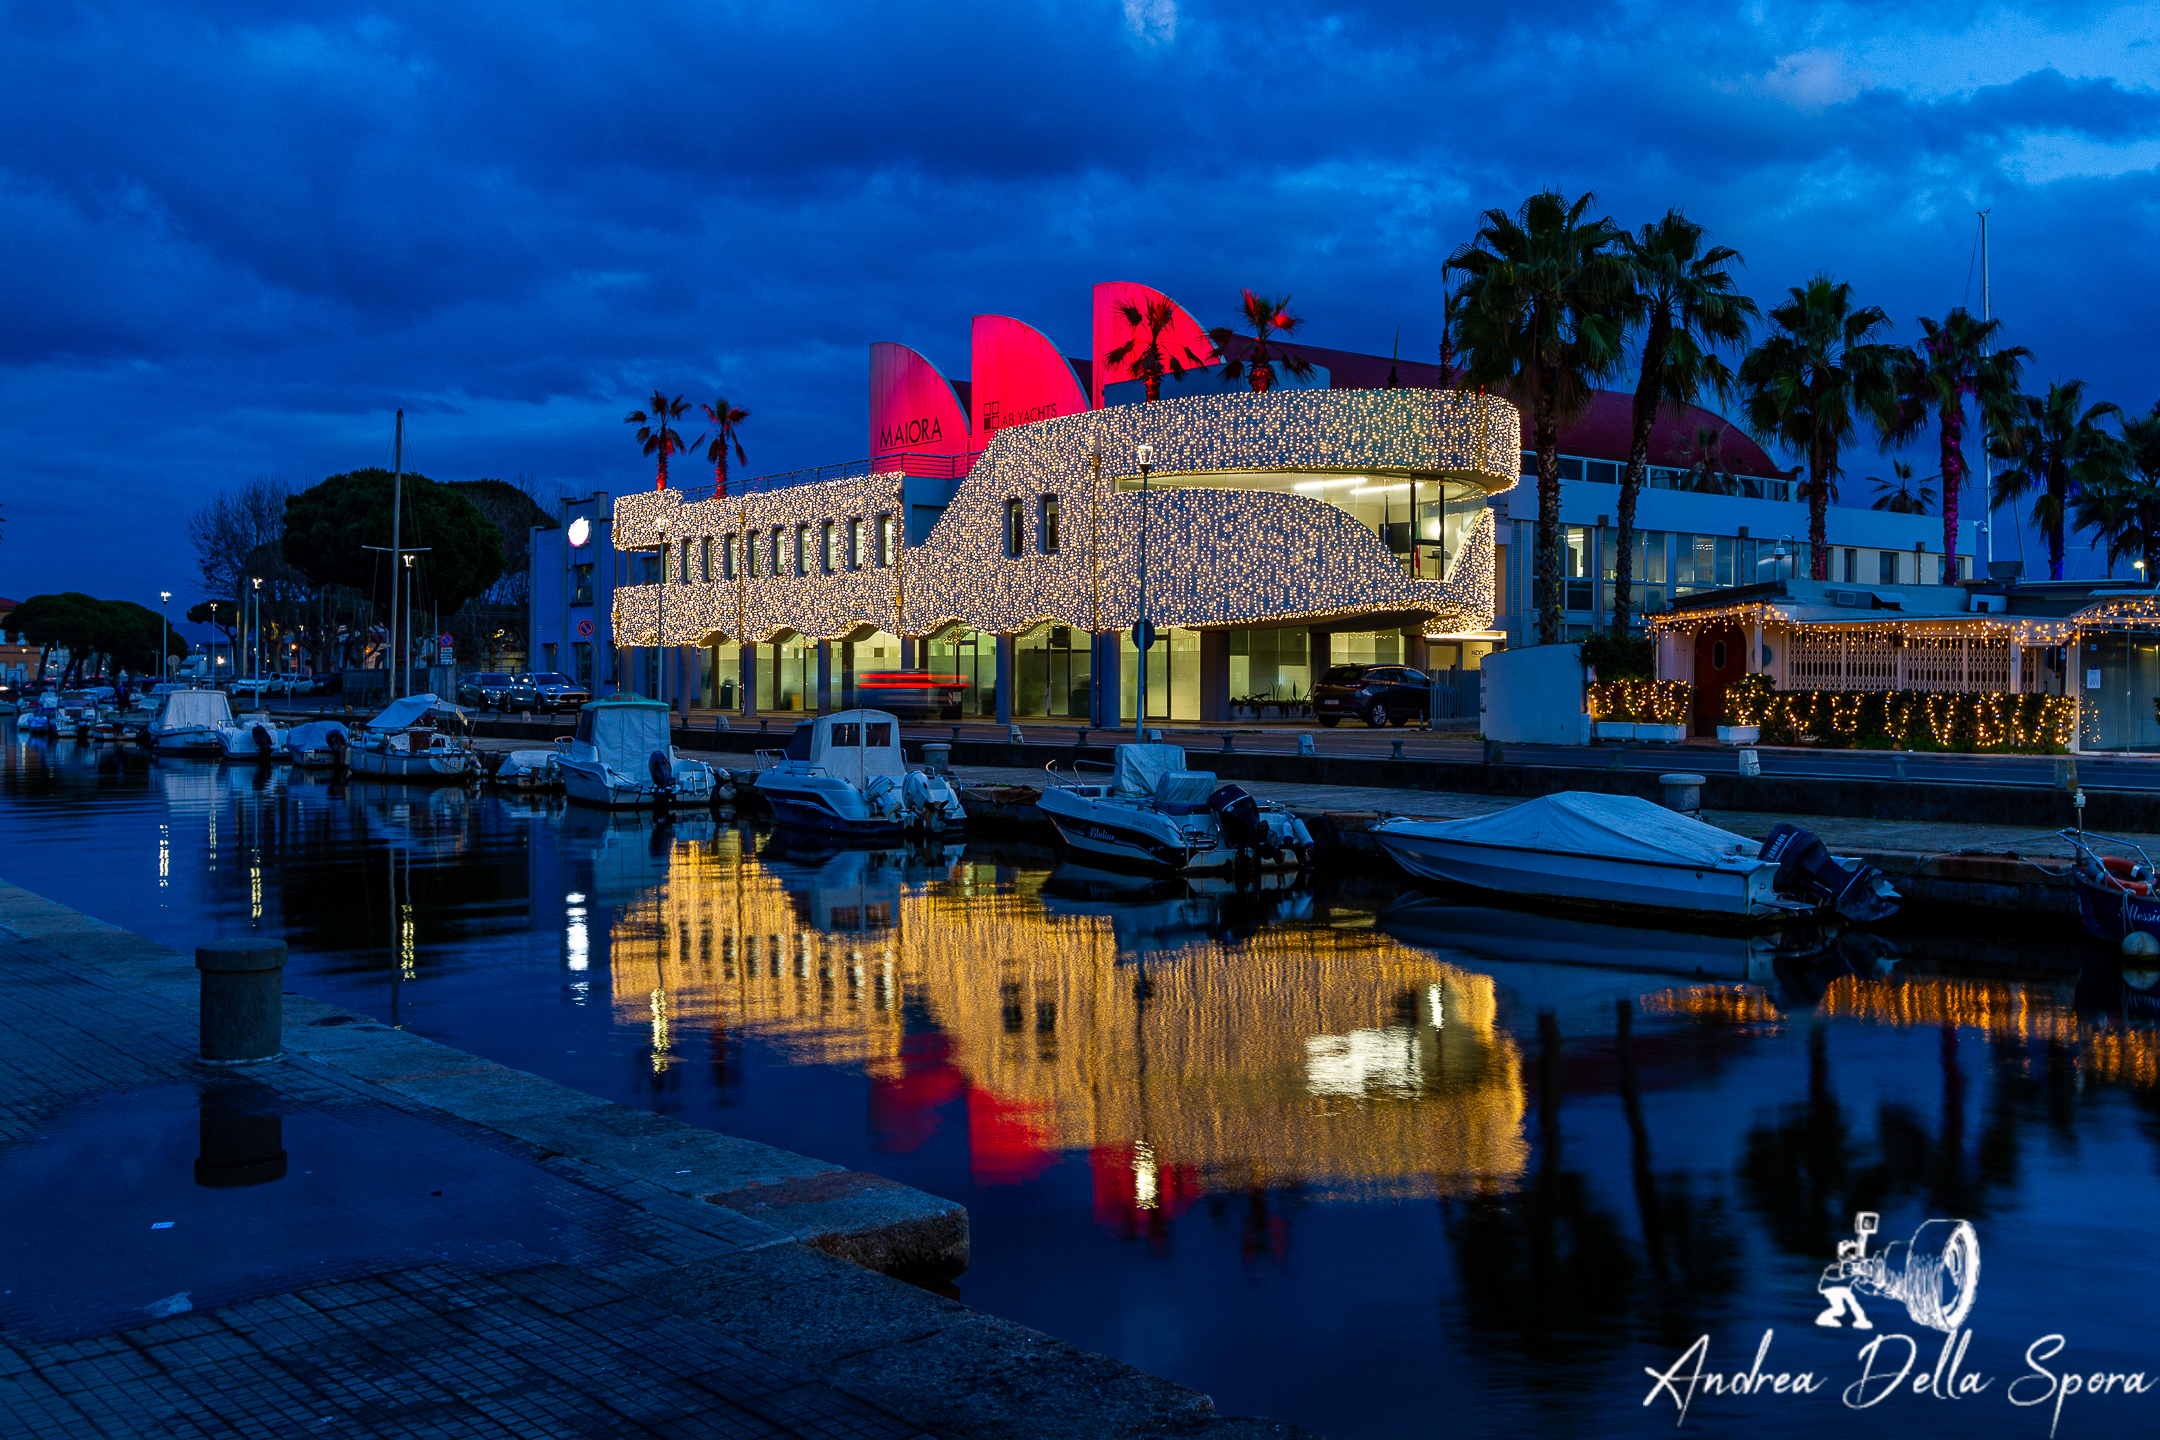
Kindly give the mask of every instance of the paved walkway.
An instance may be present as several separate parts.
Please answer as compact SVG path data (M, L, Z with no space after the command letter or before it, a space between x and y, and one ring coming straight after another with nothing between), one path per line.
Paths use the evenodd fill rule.
M714 1154L780 1153L613 1106L298 996L286 998L286 1059L233 1072L196 1065L192 977L170 952L0 882L0 1286L0 1437L566 1436L863 1437L1302 1436L1287 1426L1215 1416L1205 1396L798 1244L788 1230L697 1193L729 1183L692 1173ZM557 1140L525 1144L497 1117L546 1109Z

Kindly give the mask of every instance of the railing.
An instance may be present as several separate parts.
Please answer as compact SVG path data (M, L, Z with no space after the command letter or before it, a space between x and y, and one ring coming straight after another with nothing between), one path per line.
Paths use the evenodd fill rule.
M767 493L804 484L896 472L919 478L963 479L984 452L976 451L960 456L912 453L894 453L831 465L729 481L728 496ZM675 488L685 505L715 498L716 484Z

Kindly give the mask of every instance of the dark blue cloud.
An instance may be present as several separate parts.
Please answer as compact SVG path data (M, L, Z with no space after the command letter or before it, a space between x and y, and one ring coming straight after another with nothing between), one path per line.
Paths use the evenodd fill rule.
M2160 101L2140 73L2008 62L1989 83L1912 92L1836 48L1908 34L1961 37L2010 16L2069 30L2106 19L2105 6L1967 10L1885 2L1755 20L1726 6L1308 4L1087 0L937 6L373 5L163 7L121 2L0 14L0 501L0 591L192 589L184 521L217 487L261 471L298 481L387 459L391 409L406 408L412 464L440 477L531 474L543 495L643 483L620 415L654 385L746 403L753 469L781 471L861 454L867 342L902 338L957 373L973 312L1015 313L1081 353L1089 283L1119 276L1157 283L1214 321L1244 284L1293 292L1317 343L1431 354L1441 258L1474 228L1478 212L1545 184L1592 190L1628 224L1680 204L1744 250L1760 297L1828 267L1916 333L1913 317L1979 298L1969 278L1974 209L1994 207L1997 309L2040 355L2035 378L2074 374L2138 409L2160 388L2143 362L2156 308L2142 277L2157 235L2155 177L2136 150L2160 134Z

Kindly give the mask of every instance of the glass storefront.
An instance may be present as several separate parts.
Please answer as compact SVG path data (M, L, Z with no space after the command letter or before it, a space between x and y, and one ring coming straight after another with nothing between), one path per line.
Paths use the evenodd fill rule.
M1090 637L1086 632L1068 626L1044 624L1018 637L1016 653L1015 716L1086 717L1090 712L1089 691L1091 670Z
M994 716L996 712L996 651L994 634L955 624L924 643L926 669L939 677L954 677L966 682L966 688L959 695L960 713L969 716Z
M1487 506L1487 493L1476 485L1433 478L1414 479L1305 472L1229 472L1191 474L1152 479L1149 489L1202 488L1257 490L1307 495L1345 510L1384 542L1407 572L1421 579L1446 580L1470 527ZM1121 490L1139 489L1137 476L1119 480Z
M1147 720L1196 721L1200 718L1200 631L1171 629L1160 632L1149 657ZM1121 688L1121 715L1128 720L1134 715L1140 657L1128 631L1121 634L1120 684Z
M757 647L757 698L760 709L802 711L814 706L817 680L817 646L799 634L790 634L784 641Z
M716 642L703 647L700 651L702 674L699 690L702 707L730 710L740 708L740 647L733 642Z
M1309 631L1300 629L1234 631L1227 636L1230 668L1229 693L1233 704L1275 704L1309 699L1311 682Z

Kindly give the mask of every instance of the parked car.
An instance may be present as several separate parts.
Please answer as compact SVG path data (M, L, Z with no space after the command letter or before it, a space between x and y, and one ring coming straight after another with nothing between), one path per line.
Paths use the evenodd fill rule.
M504 708L542 713L575 711L591 701L590 692L559 673L539 672L517 676L508 692Z
M1313 691L1314 716L1323 727L1332 727L1344 718L1354 716L1370 726L1402 725L1426 715L1430 701L1430 681L1423 672L1401 665L1344 665L1328 668Z
M468 676L459 684L456 697L459 704L482 710L507 708L506 699L514 688L517 677L507 673L482 673Z

